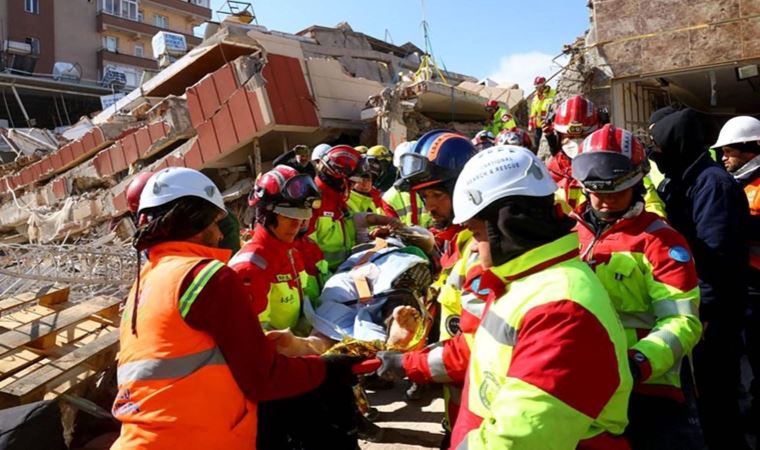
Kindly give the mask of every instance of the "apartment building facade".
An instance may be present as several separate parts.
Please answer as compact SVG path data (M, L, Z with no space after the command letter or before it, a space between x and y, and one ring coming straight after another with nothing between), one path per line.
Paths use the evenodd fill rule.
M211 18L210 0L0 0L0 42L10 41L29 44L38 57L34 70L35 74L52 75L55 62L77 64L81 69L82 80L100 81L108 70L115 70L125 74L128 88L138 86L143 70L157 70L157 63L153 56L151 38L160 31L167 31L184 35L189 48L196 46L202 41L193 35L194 28Z

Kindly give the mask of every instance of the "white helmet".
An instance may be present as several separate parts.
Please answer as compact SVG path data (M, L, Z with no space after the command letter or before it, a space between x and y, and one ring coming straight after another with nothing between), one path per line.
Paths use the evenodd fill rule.
M407 141L403 142L396 147L393 153L393 164L396 168L400 170L401 166L401 159L402 155L407 153L411 151L415 146L417 141Z
M318 145L313 149L311 157L311 161L314 162L321 161L323 157L332 147L329 144L323 143Z
M731 119L724 125L720 132L718 140L711 148L719 148L733 144L760 141L760 120L749 116L739 116Z
M473 218L491 204L505 197L516 196L545 197L553 194L557 187L543 162L527 148L511 145L503 145L489 148L478 153L465 164L457 180L453 194L454 224L461 224Z
M159 171L149 178L140 196L138 215L145 209L160 206L182 197L193 196L206 200L221 210L226 213L226 210L222 196L216 185L206 176L197 170L179 167L171 167Z

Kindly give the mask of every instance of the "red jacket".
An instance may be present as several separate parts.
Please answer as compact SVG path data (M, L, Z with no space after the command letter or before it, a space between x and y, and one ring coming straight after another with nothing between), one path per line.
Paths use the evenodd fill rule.
M563 198L568 204L571 209L575 209L581 202L577 201L582 198L582 188L579 182L572 177L572 160L562 151L560 151L547 162L547 169L560 190L563 192Z
M336 190L322 181L319 177L315 177L315 183L321 193L321 203L320 208L315 209L309 223L308 234L315 230L317 218L327 215L338 221L342 219L347 209L347 201L350 194L350 190L340 191Z

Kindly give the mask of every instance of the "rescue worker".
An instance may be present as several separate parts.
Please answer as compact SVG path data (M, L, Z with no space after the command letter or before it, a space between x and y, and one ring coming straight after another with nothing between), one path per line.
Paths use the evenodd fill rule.
M359 154L364 155L367 153L368 147L367 147L363 145L358 145L360 146L355 146L354 148Z
M701 423L708 446L712 449L730 448L739 450L749 448L742 430L737 394L740 378L741 332L747 289L746 271L749 263L749 210L746 196L731 175L710 158L705 146L702 123L693 109L677 110L669 106L655 112L650 119L650 133L655 146L650 155L666 178L659 186L659 193L665 202L669 223L685 237L692 251L700 284L700 318L705 326L703 336L693 353Z
M419 225L426 228L429 227L431 220L430 214L424 211L421 199L417 196L416 203L416 213L413 218L410 193L399 189L394 185L383 194L383 199L390 208L386 208L386 215L392 217L396 217L406 226ZM412 149L416 141L408 141L397 146L393 154L393 165L397 171L400 170L401 157Z
M310 160L311 152L309 148L305 145L296 145L293 149L275 158L272 163L273 167L279 165L285 165L294 168L300 173L306 174L312 177L316 176L316 169Z
M371 171L375 174L373 177L373 187L383 193L390 189L395 181L397 174L395 166L392 165L393 154L388 148L382 145L376 145L368 149L366 157Z
M138 213L140 197L147 182L154 173L152 172L141 172L134 176L128 185L126 190L127 206L132 216L133 222L137 225Z
M351 365L356 361L344 358L287 358L279 355L264 335L252 300L235 272L225 265L232 252L216 247L222 237L216 222L226 214L221 194L212 181L198 171L184 168L167 168L152 175L142 192L138 211L139 227L132 242L138 252L147 251L148 260L140 271L127 299L120 327L120 348L117 372L118 393L111 412L122 424L120 435L111 449L152 449L203 448L254 449L256 440L257 402L300 394L316 388L343 397L352 395L344 386L352 383Z
M316 185L321 193L321 206L314 211L309 223L309 238L319 245L330 270L333 271L349 256L350 250L356 242L355 229L353 223L347 216L347 202L350 191L349 179L359 167L361 156L354 148L344 145L339 145L333 147L323 155L320 163L321 167L315 179Z
M402 180L414 195L418 193L434 221L433 231L440 254L440 273L432 288L440 309L439 340L443 341L459 334L462 316L475 316L476 321L480 318L478 298L462 294L467 273L478 265L477 243L473 241L472 233L459 225L453 225L454 213L452 205L453 187L463 166L476 152L471 142L463 136L448 130L434 130L420 137L411 152L402 156L401 167ZM386 363L381 373L394 373L400 378L409 373L415 373L410 378L414 383L423 384L434 382L455 382L444 386L444 397L446 401L446 415L444 426L446 433L444 444L449 437L460 401L462 380L445 376L441 348L429 348L404 358L403 363L399 353L386 352L381 359Z
M760 436L760 236L756 233L760 228L760 120L747 116L740 116L731 119L723 126L717 142L711 147L722 152L722 161L725 167L743 187L748 200L750 212L750 229L755 231L750 236L750 270L748 278L749 282L748 314L745 330L746 351L752 368L754 379L751 386L752 404L749 416L751 425L750 431Z
M569 213L585 202L586 198L579 182L573 177L571 161L579 154L583 140L602 125L597 107L589 100L581 96L573 96L556 108L552 130L547 132L546 137L553 155L547 164L548 170L559 187L555 195L557 203L562 207L565 213ZM664 204L658 195L653 184L649 178L645 177L643 182L646 189L644 196L646 209L665 218L665 209Z
M556 95L556 91L550 86L546 84L546 78L542 76L537 76L534 80L534 94L530 108L529 116L528 131L534 133L533 141L536 146L540 146L543 125Z
M329 144L321 143L314 147L311 156L311 162L317 172L320 170L321 159L323 158L324 154L332 148Z
M502 130L515 128L517 126L513 116L508 109L502 106L495 100L488 100L485 105L485 109L488 116L484 130L490 132L492 136L498 135Z
M373 181L379 174L379 167L370 164L369 157L364 155L355 173L349 178L352 188L347 203L348 211L353 214L357 213L368 212L384 215L389 206L383 201L381 192L373 186Z
M610 297L625 329L627 339L629 364L634 382L628 411L629 425L625 433L634 449L668 450L704 448L699 427L695 426L681 384L682 362L699 340L703 327L699 319L699 289L694 261L685 239L656 214L644 210L643 196L644 192L643 179L649 168L643 144L630 132L608 124L585 139L582 152L572 160L572 174L580 182L589 200L571 215L576 219L582 257L595 271Z
M477 152L492 147L495 143L495 137L491 131L485 130L480 130L471 141Z
M258 317L265 331L291 329L295 334L305 336L310 331L301 314L303 301L316 301L320 291L309 290L319 286L310 286L302 254L295 248L294 244L302 227L311 219L313 208L320 206L320 194L312 178L284 165L279 165L259 177L249 197L249 206L254 209L255 224L252 237L230 261L229 265L237 272L251 296L266 303L256 307L263 312Z
M556 186L541 160L528 149L511 146L498 146L479 153L465 165L454 189L454 223L466 225L478 240L488 243L480 253L482 264L491 268L481 276L480 286L492 291L475 336L464 387L464 396L452 437L452 449L627 448L622 434L627 423L626 412L632 381L627 362L625 333L610 300L598 278L580 258L578 235L571 232L573 222L557 213L552 199Z
M529 133L528 133L520 127L509 130L503 130L496 138L495 145L515 145L530 149L535 154L538 150L534 148L532 140Z

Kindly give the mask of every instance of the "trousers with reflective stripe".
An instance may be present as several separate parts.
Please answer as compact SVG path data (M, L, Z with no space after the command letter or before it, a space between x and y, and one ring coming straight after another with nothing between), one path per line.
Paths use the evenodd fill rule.
M140 298L137 313L137 335L132 334L129 317L125 314L120 331L120 350L117 373L119 391L113 406L113 415L122 423L121 434L111 449L133 449L137 448L174 450L186 448L254 449L256 437L256 406L247 400L235 381L221 353L210 336L191 328L183 319L198 294L222 263L211 260L195 278L186 292L179 292L183 280L195 266L208 258L178 254L156 257L151 252L152 261L147 262L141 272L140 286L133 286L124 311L131 313L136 290Z

